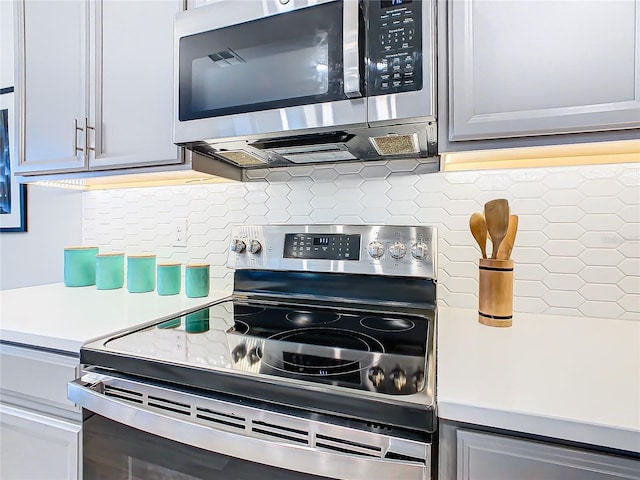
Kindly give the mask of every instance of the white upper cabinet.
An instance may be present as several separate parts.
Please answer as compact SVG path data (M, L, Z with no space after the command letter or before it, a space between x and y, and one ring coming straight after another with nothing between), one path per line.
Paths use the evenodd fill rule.
M640 3L636 0L595 1L549 0L453 0L448 3L448 90L440 93L448 95L449 132L447 141L479 140L565 133L607 131L640 127Z
M96 32L91 65L93 87L91 93L89 118L95 119L95 131L90 130L92 140L89 145L96 149L90 153L90 168L120 168L134 166L164 165L181 162L178 149L172 140L173 112L173 21L175 13L181 10L183 2L179 0L126 0L103 0L91 3Z
M44 171L64 171L85 169L87 164L83 149L84 133L73 125L83 126L86 113L86 53L88 4L82 1L19 0L15 5L18 18L18 56L16 82L17 104L19 124L18 133L18 161L14 167L17 174Z
M19 110L21 121L19 136L24 146L18 157L16 172L23 175L156 166L183 163L184 158L172 140L173 96L173 16L184 7L183 0L19 0L17 6L19 18L19 71L16 88L22 106Z

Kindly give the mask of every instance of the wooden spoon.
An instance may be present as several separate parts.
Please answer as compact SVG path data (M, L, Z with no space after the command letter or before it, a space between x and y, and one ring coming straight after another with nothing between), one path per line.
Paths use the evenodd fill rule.
M487 226L488 233L491 238L493 246L491 259L495 259L501 242L502 242L507 231L509 222L509 205L507 199L497 199L487 202L485 205L485 219Z
M486 221L484 217L481 213L477 212L473 213L470 219L470 229L480 248L482 254L482 258L487 259L486 249L487 229Z
M505 260L509 259L513 248L518 226L518 215L510 215L508 228L505 236L499 247L497 253L496 258L501 260Z

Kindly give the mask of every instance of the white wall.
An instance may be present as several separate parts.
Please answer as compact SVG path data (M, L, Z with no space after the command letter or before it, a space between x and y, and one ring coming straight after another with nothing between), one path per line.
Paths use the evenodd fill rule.
M213 285L217 288L230 288L233 275L225 266L231 224L267 224L284 223L425 224L438 226L439 299L443 305L477 308L477 265L479 250L469 230L469 216L492 198L508 198L513 213L520 215L519 230L512 256L515 262L514 311L564 315L579 315L640 320L640 165L634 164L421 174L416 161L394 161L378 163L312 167L308 166L270 172L265 181L255 182L88 192L83 194L83 238L85 243L98 244L102 249L132 252L155 252L160 259L185 262L206 261L212 265ZM171 220L177 217L188 218L188 247L172 247Z
M50 283L63 282L63 250L65 246L81 244L82 234L82 193L77 191L35 186L29 186L27 193L27 215L28 231L24 233L0 233L0 290Z

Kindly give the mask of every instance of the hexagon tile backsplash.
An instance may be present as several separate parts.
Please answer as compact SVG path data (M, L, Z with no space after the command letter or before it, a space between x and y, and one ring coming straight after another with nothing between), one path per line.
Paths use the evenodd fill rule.
M512 257L515 261L514 310L522 312L586 316L640 320L640 166L636 164L458 172L421 174L419 161L394 161L389 163L347 164L335 166L301 167L255 174L253 182L83 192L83 239L86 244L97 244L106 251L155 252L159 259L184 262L205 261L211 264L213 288L231 289L232 273L225 266L231 224L324 223L368 224L425 224L438 226L438 275L440 304L454 307L477 308L477 264L480 253L468 227L470 214L481 209L486 201L496 198L508 198L513 212L521 218ZM172 247L173 218L188 218L187 247Z

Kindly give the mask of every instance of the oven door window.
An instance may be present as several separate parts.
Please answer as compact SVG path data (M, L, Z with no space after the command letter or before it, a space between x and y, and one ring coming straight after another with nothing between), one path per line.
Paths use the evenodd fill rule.
M275 15L244 23L181 38L179 45L179 120L183 121L333 101L345 99L343 73L343 1L322 4Z
M86 416L83 425L83 478L95 480L242 480L258 478L286 480L327 480L326 477L320 477L263 465L219 454L166 439L120 424L103 417L85 411Z

